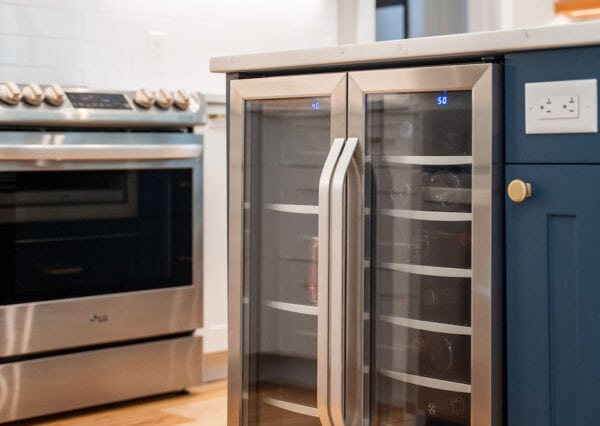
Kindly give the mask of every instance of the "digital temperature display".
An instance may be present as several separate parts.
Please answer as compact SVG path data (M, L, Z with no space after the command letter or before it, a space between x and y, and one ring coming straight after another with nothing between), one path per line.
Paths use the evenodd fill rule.
M439 95L436 98L436 104L439 106L443 106L447 105L449 100L448 95L444 93L445 94Z
M75 108L109 109L132 109L130 105L123 94L90 93L79 93L67 92L67 96Z

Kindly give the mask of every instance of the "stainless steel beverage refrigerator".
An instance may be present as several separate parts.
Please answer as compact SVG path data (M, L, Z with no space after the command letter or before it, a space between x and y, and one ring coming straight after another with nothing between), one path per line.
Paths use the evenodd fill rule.
M487 63L229 79L229 96L229 376L228 425L495 425L503 423L502 350L502 175L500 66Z

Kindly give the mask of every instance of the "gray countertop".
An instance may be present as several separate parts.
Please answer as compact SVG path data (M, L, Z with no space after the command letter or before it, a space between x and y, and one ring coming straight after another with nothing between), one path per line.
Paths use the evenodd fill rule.
M210 71L220 73L261 71L308 68L321 68L341 65L377 63L476 55L488 55L518 51L600 44L600 22L587 22L583 23L510 30L483 32L398 40L363 44L345 45L312 49L284 51L265 53L218 57L210 58Z

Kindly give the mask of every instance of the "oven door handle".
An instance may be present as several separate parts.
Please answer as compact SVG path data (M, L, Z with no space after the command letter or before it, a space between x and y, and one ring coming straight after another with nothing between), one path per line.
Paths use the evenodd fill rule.
M137 144L109 145L93 144L71 145L49 144L24 144L22 145L0 145L0 161L118 161L186 159L199 157L202 152L202 144Z

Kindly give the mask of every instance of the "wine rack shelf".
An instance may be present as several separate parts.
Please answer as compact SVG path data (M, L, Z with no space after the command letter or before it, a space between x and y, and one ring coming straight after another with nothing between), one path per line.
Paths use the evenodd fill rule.
M318 206L309 205L293 204L279 204L269 203L271 204L266 204L266 208L273 211L283 212L288 213L305 214L309 214L314 215L318 214Z
M471 269L454 268L423 265L409 264L399 263L381 262L380 267L384 269L408 273L422 275L458 278L471 278L472 274Z
M308 416L313 417L319 417L318 409L314 407L304 405L287 401L269 397L262 398L265 403L281 409L299 414Z
M414 329L440 333L463 335L471 335L471 327L462 326L442 323L433 322L393 316L380 316L381 320L388 323Z
M384 215L398 218L411 219L430 221L472 221L472 213L468 212L452 212L430 211L412 210L390 209L381 209L380 213Z
M318 332L313 330L299 330L295 333L299 336L300 336L311 338L315 338L315 340L318 336Z
M274 309L289 312L307 315L318 316L318 307L313 305L306 305L275 301L270 301L268 300L264 302L264 305Z
M392 379L419 386L454 392L467 393L471 393L471 384L458 383L444 380L414 375L390 370L380 370L379 373Z
M426 165L434 166L439 165L465 165L472 164L472 156L420 156L398 155L382 155L380 158L383 163L394 164Z

